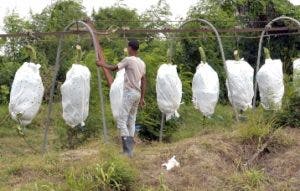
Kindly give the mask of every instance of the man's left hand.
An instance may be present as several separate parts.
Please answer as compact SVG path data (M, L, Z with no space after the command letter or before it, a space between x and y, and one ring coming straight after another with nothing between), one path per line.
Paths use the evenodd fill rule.
M145 106L145 101L143 97L142 99L141 99L139 104L141 108L144 108Z

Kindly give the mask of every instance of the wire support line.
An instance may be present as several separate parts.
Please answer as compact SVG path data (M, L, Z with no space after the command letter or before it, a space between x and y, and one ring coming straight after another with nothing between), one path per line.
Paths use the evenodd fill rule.
M207 35L203 36L174 36L173 39L181 40L188 39L199 39L216 38L212 35ZM295 36L300 34L300 32L295 32L291 33L283 33L269 34L264 36L264 38L274 37L291 36ZM235 38L237 37L241 39L258 39L261 37L259 36L249 36L241 35L243 36L224 35L220 35L221 38ZM128 38L133 38L139 40L143 40L152 39L151 37L143 36L145 37L137 36L131 36ZM117 39L121 39L121 37L115 36L103 36L99 35L100 38L101 36L103 40L105 38L108 40ZM39 39L37 42L41 43L42 42L54 42L53 39ZM85 37L81 38L81 41L90 40L90 38L88 37ZM168 39L164 36L160 36L162 37L156 37L156 39L164 39L162 40Z
M139 34L172 33L198 32L209 33L213 32L212 30L207 28L189 29L177 29L166 28L162 29L127 29L129 30L119 29L114 31L108 30L98 30L94 33L101 36L108 36L114 34L134 34L138 33ZM51 36L72 35L83 35L88 33L88 31L84 30L73 30L69 31L65 31L45 32L26 32L14 33L0 34L0 38L6 38L27 37L36 37ZM242 33L261 32L265 29L263 28L244 28L240 29L236 28L232 28L230 29L219 29L218 32L221 33ZM298 31L298 28L292 27L278 27L276 28L271 28L267 31L270 32L283 32Z
M135 20L124 20L108 19L104 19L106 20L101 20L101 22L105 22L109 23L113 22L122 23L150 23L155 22L155 23L159 22L170 23L182 23L186 21L187 20L158 20L152 19L154 20L149 19ZM216 22L221 22L239 23L267 23L270 21L264 21L246 20L220 20L214 19L209 21Z

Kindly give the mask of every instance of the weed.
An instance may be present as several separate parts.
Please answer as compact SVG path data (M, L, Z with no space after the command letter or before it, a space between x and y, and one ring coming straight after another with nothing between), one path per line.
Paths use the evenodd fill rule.
M251 170L247 170L241 173L237 173L230 177L228 180L230 184L229 188L230 190L247 191L259 190L262 186L267 180L266 176L263 171L254 169L249 169Z
M286 132L281 129L279 129L275 131L271 141L269 145L273 148L286 147L284 148L291 146L295 143L295 139L294 141Z
M74 168L70 169L66 174L66 182L68 186L71 190L85 191L86 190L128 190L134 181L134 176L129 170L124 168L120 165L122 163L116 164L111 161L103 163L99 163L93 166L85 168L78 173ZM119 172L124 171L121 173Z
M160 186L159 187L159 191L169 191L170 190L166 184L165 183L164 177L163 174L160 174L159 179Z
M181 116L181 123L177 126L180 126L175 130L177 131L169 132L169 136L168 141L170 142L174 142L179 141L183 139L192 137L200 133L206 133L207 131L222 130L228 130L232 125L234 120L233 119L233 115L231 107L222 105L221 104L217 105L215 113L211 118L204 118L202 114L199 111L195 110L191 104L186 104L182 105L179 112L180 112Z
M21 164L17 164L17 165L12 166L7 169L7 174L10 175L19 175L23 172L22 171L23 168Z
M272 130L272 125L273 127L274 122L271 120L266 119L261 110L257 110L256 113L250 112L248 116L248 121L244 123L239 123L237 126L237 135L243 143L260 143L268 137Z
M290 98L284 106L282 111L278 112L276 116L276 120L274 125L275 127L282 126L288 126L300 128L300 96L298 96L295 94L290 97Z

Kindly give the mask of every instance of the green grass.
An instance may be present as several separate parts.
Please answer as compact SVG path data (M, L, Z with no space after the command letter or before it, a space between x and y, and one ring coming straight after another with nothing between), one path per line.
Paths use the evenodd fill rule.
M169 140L170 142L174 142L179 141L183 139L192 137L200 133L206 133L210 131L215 131L215 130L219 131L230 130L235 121L232 108L230 106L218 104L216 108L215 113L211 118L205 118L200 112L193 108L193 106L188 104L183 104L180 108L179 112L181 115L181 122L177 130L171 133Z
M264 183L267 182L268 179L264 172L260 170L254 169L250 169L248 170L244 170L246 171L240 173L236 173L227 179L229 180L230 185L228 188L229 190L238 191L248 191L261 190L265 190Z
M91 132L97 129L94 133L89 133L85 140L76 144L76 150L67 150L67 127L62 118L61 105L58 103L54 104L53 119L50 125L49 138L49 152L44 156L34 153L17 133L16 122L8 118L0 125L0 191L13 190L47 190L51 191L84 190L94 190L98 189L107 190L168 190L169 182L165 181L163 177L157 177L157 184L151 185L140 184L140 173L144 170L135 166L140 161L131 161L119 154L120 148L117 138L118 133L110 113L109 105L106 106L107 118L109 130L110 144L102 144L102 129L101 116L99 112L93 113L100 106L96 105L91 106L91 111L87 121L87 129ZM191 104L182 104L179 112L182 116L178 121L176 128L169 136L168 141L173 144L180 144L194 137L202 141L200 148L205 150L203 152L214 156L220 153L227 156L232 151L221 152L222 148L211 138L216 137L222 138L223 133L230 136L224 138L225 148L232 148L230 144L238 144L251 143L255 145L260 144L272 131L272 120L273 113L268 113L259 108L254 113L250 111L245 113L248 121L236 123L234 117L232 109L229 105L218 105L214 117L204 119L200 112L196 111ZM252 169L242 172L235 170L228 172L223 178L228 190L263 190L269 183L268 175L259 169ZM25 132L26 138L30 145L40 151L43 142L44 124L47 108L44 104L39 113L30 126L26 127ZM274 140L269 144L274 148L281 147L288 148L294 143L283 130L278 130L274 136ZM151 145L159 153L161 149L168 149L169 144L161 144L155 143ZM149 145L143 145L136 149L140 156L149 157L143 150ZM7 117L7 106L0 106L0 116ZM153 161L153 165L160 167L160 161ZM234 136L242 141L229 140ZM164 157L159 160L166 160L165 152L162 150ZM206 134L212 134L204 139ZM199 148L192 145L191 148ZM195 140L190 142L196 144ZM183 149L189 149L189 146Z
M246 112L247 120L246 122L241 122L237 124L236 125L236 136L240 139L242 143L249 143L249 142L253 143L257 143L264 140L268 137L273 130L273 123L274 125L273 118L273 114L272 112L268 114L260 107L259 106L254 112L250 110Z

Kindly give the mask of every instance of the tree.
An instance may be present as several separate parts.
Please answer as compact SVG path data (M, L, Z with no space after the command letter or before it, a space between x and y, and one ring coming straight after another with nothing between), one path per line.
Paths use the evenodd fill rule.
M242 0L237 6L239 11L239 15L241 19L245 26L250 27L265 27L268 21L280 16L284 15L300 19L300 10L299 6L294 6L287 0L265 0L261 1L255 0L256 1ZM282 59L284 66L284 72L288 74L292 74L292 60L297 54L297 46L299 47L299 42L300 38L297 36L276 36L266 39L264 45L268 47L271 51L273 57ZM250 62L256 63L256 58L250 56L254 54L257 54L258 42L254 40L248 40L243 40L243 49L249 57ZM273 24L274 27L291 27L295 25L288 22L280 21ZM268 34L274 34L281 33L283 32L273 32ZM253 47L255 48L249 50L247 47ZM293 31L282 31L288 33ZM244 22L249 20L252 22Z
M188 14L188 19L202 18L212 22L218 29L252 27L265 27L267 21L281 15L287 15L295 18L299 18L299 7L294 6L287 0L207 0L203 0L191 8ZM214 34L204 34L197 39L189 39L188 36L197 36L197 33L191 33L187 34L182 34L186 37L181 41L182 47L182 57L177 60L178 63L184 63L185 69L194 71L200 60L200 55L198 52L198 46L203 45L206 51L207 57L209 62L218 73L221 80L221 92L220 97L222 101L227 100L225 82L225 75L218 46L215 37L210 36ZM282 58L284 65L284 71L289 74L291 73L291 59L296 56L297 47L299 47L299 37L289 36L276 36L265 40L264 46L268 46L274 58ZM258 48L258 39L253 39L239 38L238 35L230 33L222 33L222 35L233 36L232 38L222 38L226 59L233 59L233 49L239 49L241 57L243 57L255 68ZM294 26L287 22L278 22L273 25L282 27L287 26ZM194 28L199 27L199 24L192 24L186 27ZM243 34L243 36L247 36L260 35L260 33L250 34Z
M114 6L112 7L104 8L100 8L98 11L93 13L92 16L97 29L100 30L121 30L141 28L142 26L139 16L136 10L130 9L125 6ZM109 63L114 63L120 60L124 55L124 49L127 45L128 39L133 38L142 38L146 35L140 34L129 34L127 35L123 34L113 34L105 38L101 39L102 47L108 47L113 51L107 50L104 51L108 54L107 58Z
M58 0L53 4L43 9L43 10L40 14L36 14L32 15L33 21L34 30L41 31L62 31L64 28L66 26L73 21L85 19L87 16L81 3L81 1L75 0Z
M11 60L18 61L23 61L24 57L24 56L20 50L25 44L31 43L32 39L23 37L18 37L20 38L11 38L7 40L6 40L4 48L5 55ZM31 26L29 22L21 18L20 17L14 10L11 14L7 15L4 19L4 31L7 33L24 33L30 31Z
M43 9L41 13L37 14L32 14L32 27L34 31L46 32L49 31L61 31L68 25L73 21L77 20L81 20L87 18L87 14L85 13L84 8L81 3L81 1L75 0L58 0L53 4ZM89 47L90 43L86 41L85 42L81 41L77 42L78 40L76 36L66 36L64 40L63 47L63 51L61 55L62 60L63 64L59 73L58 79L63 80L65 72L69 67L76 51L74 47L78 43L82 43L82 48ZM53 36L47 36L42 39L39 39L36 44L36 49L37 47L39 53L45 57L46 57L46 64L54 65L56 57L56 52L58 44L57 37Z
M97 12L92 14L92 17L94 21L97 28L97 29L101 29L104 30L109 28L113 26L115 27L124 28L124 27L129 28L138 28L142 26L140 21L139 16L136 10L130 9L124 6L115 6L111 7L105 8L100 8Z
M145 20L145 26L143 27L150 28L165 28L169 26L169 23L167 23L171 20L170 18L172 15L169 4L165 1L167 0L159 0L157 4L155 5L151 5L150 8L145 11L142 15L142 20Z

